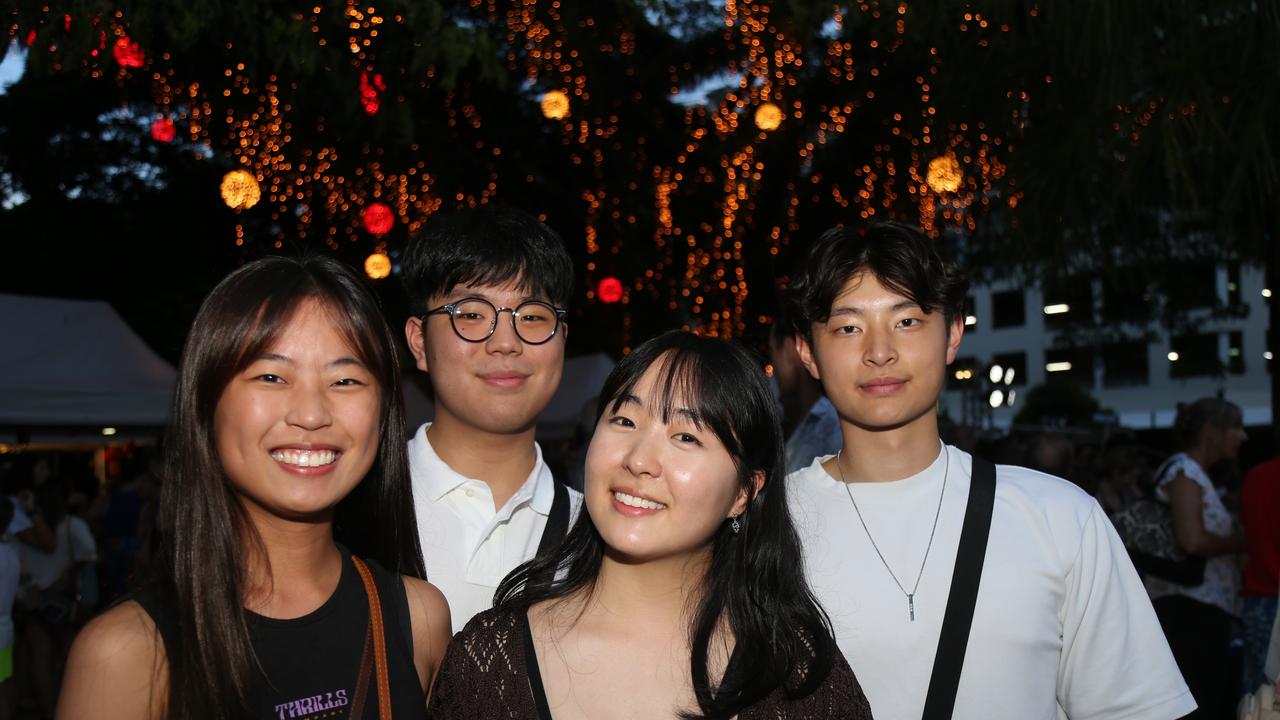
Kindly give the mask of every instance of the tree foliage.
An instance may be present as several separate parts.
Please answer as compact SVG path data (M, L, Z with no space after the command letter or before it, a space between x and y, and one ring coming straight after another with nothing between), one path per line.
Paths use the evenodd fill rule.
M457 206L498 200L542 215L565 235L580 267L574 322L593 331L570 335L575 349L620 351L661 328L683 325L718 334L760 337L791 258L826 226L885 217L920 223L982 278L1017 272L1053 285L1090 275L1111 286L1170 291L1175 299L1145 317L1176 325L1184 274L1225 257L1265 263L1277 220L1276 145L1269 131L1280 85L1280 11L1275 0L1029 2L845 3L643 0L573 3L550 0L318 0L306 7L228 0L195 3L89 0L22 1L9 15L9 35L30 46L26 74L0 101L0 184L27 201L0 215L6 237L26 237L41 224L59 245L117 232L92 258L143 251L211 274L261 253L305 249L334 253L357 265L373 250L394 254L427 216ZM221 173L239 165L262 176L266 200L238 215L219 205L214 190ZM360 227L359 210L373 200L391 203L398 223L386 237L371 236ZM571 114L560 121L543 117L537 100L549 89L568 92ZM939 190L926 179L936 160L951 158L960 172L956 187ZM620 278L627 292L619 306L597 303L594 285L607 275ZM178 121L179 142L157 145L146 133L157 115ZM122 68L111 52L123 37L147 54L143 68ZM753 113L768 102L784 113L776 130L757 129ZM4 282L30 288L31 277L12 274Z

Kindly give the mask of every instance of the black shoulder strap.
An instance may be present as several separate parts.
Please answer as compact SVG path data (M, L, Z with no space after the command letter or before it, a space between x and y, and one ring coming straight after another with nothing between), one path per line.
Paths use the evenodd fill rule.
M972 477L950 590L923 713L923 720L943 720L951 718L970 631L985 555L992 515L996 483L994 464L975 456L972 460Z
M567 532L569 519L569 495L567 487L562 483L553 479L554 493L553 503L536 553L537 557L542 557L555 550Z

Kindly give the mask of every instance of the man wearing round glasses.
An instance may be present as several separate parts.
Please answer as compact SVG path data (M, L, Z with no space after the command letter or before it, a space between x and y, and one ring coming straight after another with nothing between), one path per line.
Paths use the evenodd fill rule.
M567 306L573 288L573 265L559 237L542 222L512 209L480 207L433 219L407 246L401 272L413 313L406 323L406 339L419 369L428 373L435 407L434 420L418 429L408 446L420 541L429 577L449 601L455 633L475 614L490 607L496 586L509 571L559 540L581 504L581 495L554 480L534 439L536 419L557 391L563 369Z

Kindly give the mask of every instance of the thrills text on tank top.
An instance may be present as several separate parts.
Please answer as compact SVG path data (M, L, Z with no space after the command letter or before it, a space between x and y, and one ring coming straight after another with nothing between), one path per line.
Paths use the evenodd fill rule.
M247 613L254 646L265 676L253 700L259 717L281 720L345 720L350 717L352 700L359 677L369 624L368 600L362 582L344 548L341 579L334 593L318 610L297 619L280 620ZM407 602L400 579L369 563L377 581L384 616L394 714L399 717L403 711L422 713L423 696L412 658L411 640L408 636ZM376 695L365 699L365 718L377 718ZM369 679L369 692L374 691L373 678Z

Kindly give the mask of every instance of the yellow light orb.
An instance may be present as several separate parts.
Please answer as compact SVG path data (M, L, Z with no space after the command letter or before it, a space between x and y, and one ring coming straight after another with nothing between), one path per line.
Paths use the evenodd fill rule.
M954 192L960 188L962 180L962 172L958 162L953 154L949 153L935 158L929 162L926 177L926 182L931 189L939 193Z
M780 107L772 102L766 101L759 106L755 112L754 117L754 121L758 128L765 131L771 131L777 129L784 119L784 114Z
M255 177L248 171L244 169L238 169L227 173L222 179L220 187L220 194L227 206L235 210L245 210L254 206L259 200L261 195L259 185Z
M390 258L385 254L381 252L375 252L366 258L364 265L364 270L369 277L376 280L385 278L390 275L392 268L392 264Z
M544 94L540 101L540 108L546 118L554 120L561 120L569 116L570 104L569 96L563 90L553 90Z

